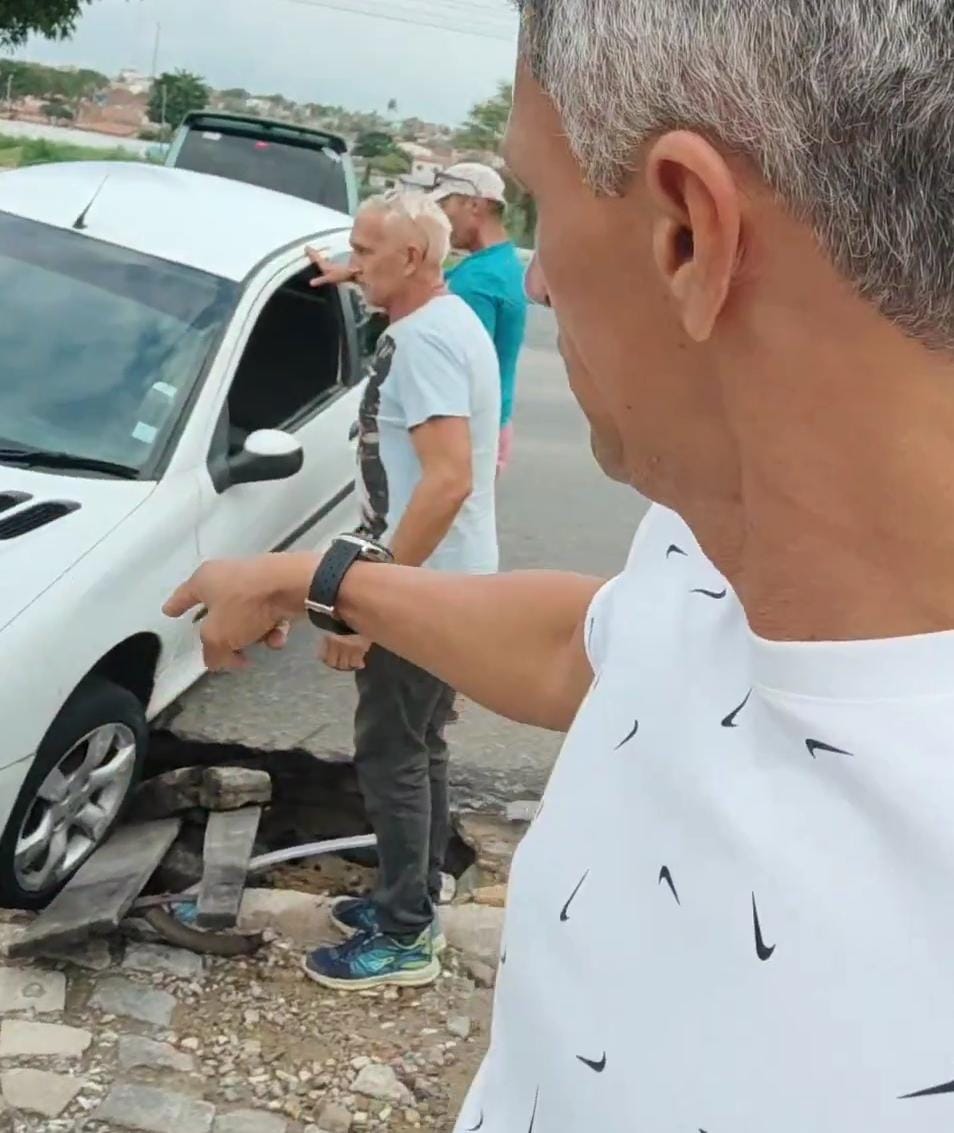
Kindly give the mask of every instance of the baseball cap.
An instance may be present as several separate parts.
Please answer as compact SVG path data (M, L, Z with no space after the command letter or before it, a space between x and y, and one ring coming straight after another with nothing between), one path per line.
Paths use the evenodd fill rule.
M455 195L484 199L505 204L505 181L492 167L479 163L464 162L453 165L436 175L436 186L430 195L436 202Z

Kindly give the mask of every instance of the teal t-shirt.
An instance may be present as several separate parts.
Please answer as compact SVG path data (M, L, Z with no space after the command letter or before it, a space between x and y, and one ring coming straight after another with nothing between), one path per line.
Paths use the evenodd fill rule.
M525 270L513 243L508 241L473 253L447 273L447 283L451 292L465 301L478 316L493 340L499 360L501 375L501 427L508 425L513 415L518 358L525 334L528 302L524 287Z

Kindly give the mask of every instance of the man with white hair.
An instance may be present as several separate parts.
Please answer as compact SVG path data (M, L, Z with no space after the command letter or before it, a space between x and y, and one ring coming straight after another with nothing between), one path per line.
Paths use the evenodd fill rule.
M538 255L530 287L556 310L572 389L591 423L594 452L606 472L655 500L622 574L609 584L556 573L462 580L358 560L329 585L313 555L205 566L170 602L171 614L204 603L208 664L224 668L286 615L332 600L338 617L505 715L570 731L538 815L513 864L490 1053L457 1128L486 1133L948 1133L954 1126L954 338L954 4L939 0L524 0L522 48L507 157L539 207Z
M358 214L352 236L350 275L370 305L386 313L390 324L379 339L359 416L359 451L362 518L358 536L388 550L381 557L405 565L466 574L493 574L498 566L494 487L500 397L498 370L493 347L474 312L445 288L441 268L449 249L450 224L439 206L423 194L394 193L367 201ZM342 947L320 949L306 959L306 973L325 986L359 990L384 984L423 985L438 978L443 940L434 916L449 828L447 749L444 733L456 696L449 684L330 621L327 628L343 630L324 638L324 660L334 668L355 672L360 697L355 720L355 761L359 782L378 843L379 877L372 899L342 898L333 906L332 920L349 939Z

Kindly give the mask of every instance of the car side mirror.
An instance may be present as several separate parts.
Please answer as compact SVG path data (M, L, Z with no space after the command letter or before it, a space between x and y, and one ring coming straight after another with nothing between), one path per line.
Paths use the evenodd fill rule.
M242 451L228 460L228 477L230 485L283 480L293 477L304 467L304 452L296 437L282 430L262 429L251 433L245 440Z

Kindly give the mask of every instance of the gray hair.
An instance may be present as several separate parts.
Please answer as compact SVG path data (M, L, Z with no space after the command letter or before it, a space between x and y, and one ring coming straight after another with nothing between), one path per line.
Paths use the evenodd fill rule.
M374 211L390 217L397 217L418 237L423 247L425 263L440 269L449 254L451 242L451 224L440 205L424 192L413 190L393 190L366 199L358 213Z
M591 185L604 192L619 192L632 170L637 147L655 134L673 128L695 129L752 160L792 214L810 225L837 268L863 296L906 331L933 346L954 348L954 4L949 0L523 0L523 50L533 72L555 102L572 147Z

